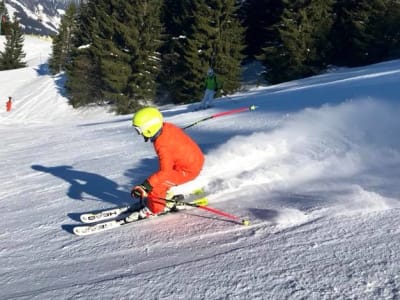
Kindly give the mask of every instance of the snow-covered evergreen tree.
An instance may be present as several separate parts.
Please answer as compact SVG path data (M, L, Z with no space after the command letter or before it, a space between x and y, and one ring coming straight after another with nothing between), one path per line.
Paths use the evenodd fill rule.
M21 68L26 66L26 64L23 60L27 54L23 51L24 41L24 37L18 21L14 15L13 21L10 24L7 30L5 48L3 52L0 52L0 70L4 70Z

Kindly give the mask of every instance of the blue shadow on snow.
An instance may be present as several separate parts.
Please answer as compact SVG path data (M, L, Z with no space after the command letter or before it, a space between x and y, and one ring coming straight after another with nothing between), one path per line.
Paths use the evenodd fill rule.
M128 192L119 190L119 185L113 181L106 178L106 177L93 173L78 170L74 170L72 166L64 165L63 166L47 167L40 165L33 165L30 167L34 170L50 174L61 179L71 184L66 194L69 198L82 201L87 200L99 200L110 203L116 206L125 204L131 200L130 196ZM69 213L69 217L74 220L79 221L79 213ZM67 231L71 232L72 225L63 225L62 228ZM84 194L88 195L90 196L84 196Z

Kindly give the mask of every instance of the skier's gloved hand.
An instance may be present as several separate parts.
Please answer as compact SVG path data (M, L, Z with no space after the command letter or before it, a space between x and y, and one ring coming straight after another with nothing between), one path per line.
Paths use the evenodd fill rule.
M147 197L147 193L145 189L142 185L138 185L138 186L133 187L131 191L131 197L134 198L138 198L142 199Z
M146 179L141 185L134 186L131 190L131 197L134 198L138 198L142 199L146 198L148 193L152 190L152 186L150 184Z

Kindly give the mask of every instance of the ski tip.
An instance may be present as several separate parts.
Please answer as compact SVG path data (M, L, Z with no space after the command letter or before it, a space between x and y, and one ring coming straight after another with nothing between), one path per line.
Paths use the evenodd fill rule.
M72 229L72 233L76 235L77 236L82 236L86 234L84 233L82 233L79 227L80 226L76 226Z
M250 221L245 219L242 220L242 225L247 226L251 225L250 224Z

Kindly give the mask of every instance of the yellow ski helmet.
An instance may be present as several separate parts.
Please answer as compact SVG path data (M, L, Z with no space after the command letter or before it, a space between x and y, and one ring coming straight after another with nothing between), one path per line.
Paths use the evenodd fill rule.
M163 122L163 118L161 112L157 109L153 107L146 107L141 109L135 113L132 119L132 124L135 128L138 133L142 135L146 138L150 138L157 134L157 133L162 127Z

